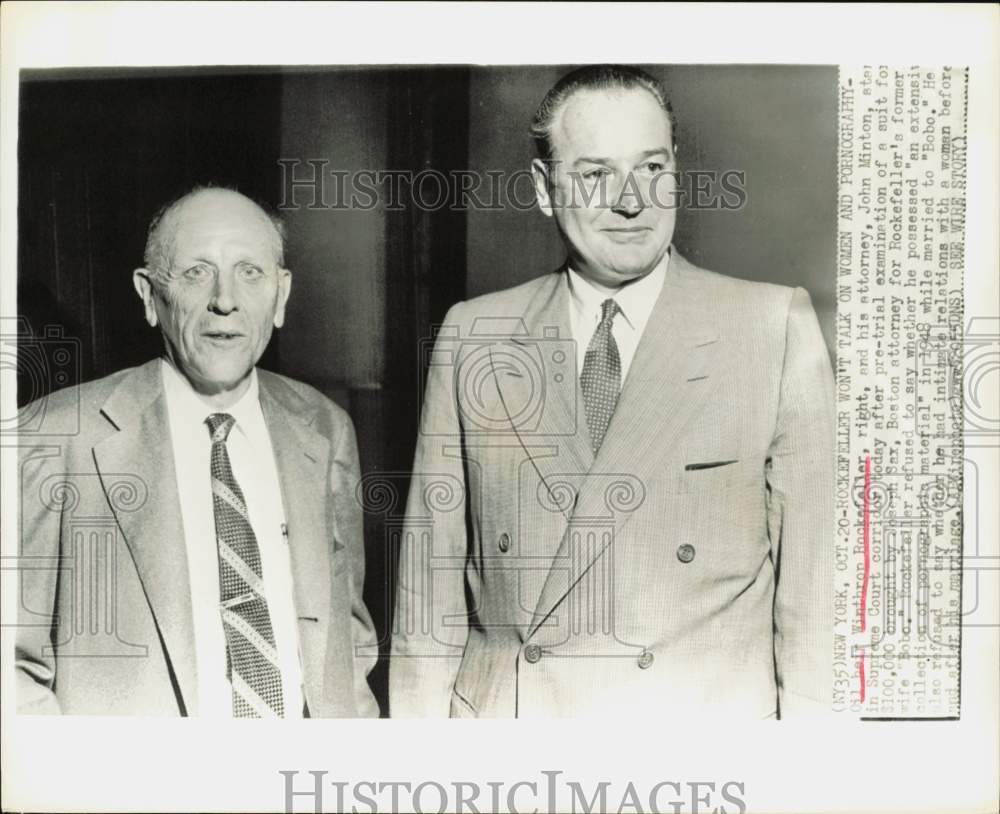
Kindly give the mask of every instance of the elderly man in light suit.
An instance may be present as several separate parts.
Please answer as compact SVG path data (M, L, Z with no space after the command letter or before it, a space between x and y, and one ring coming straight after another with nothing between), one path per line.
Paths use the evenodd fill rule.
M353 424L344 412L310 386L255 368L274 328L282 325L292 276L283 266L282 225L244 196L226 189L201 187L165 208L150 227L144 266L133 274L149 326L159 326L166 344L163 358L54 395L26 409L44 412L43 434L21 439L21 603L16 642L17 704L19 711L120 715L198 715L206 717L337 717L377 715L377 706L365 679L374 662L374 628L361 597L364 567L362 521L354 492L359 475Z
M515 288L454 305L438 335L430 366L403 539L390 678L390 713L394 716L524 717L586 716L743 719L784 718L828 710L831 681L833 387L828 355L806 291L735 279L695 267L671 247L676 207L676 154L671 110L660 82L636 68L586 67L568 75L547 94L532 128L541 156L532 164L539 206L558 226L569 255L565 267Z

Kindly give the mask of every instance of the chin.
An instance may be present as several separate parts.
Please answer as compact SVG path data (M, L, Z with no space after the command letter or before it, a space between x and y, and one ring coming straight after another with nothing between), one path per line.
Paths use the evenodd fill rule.
M249 376L252 368L235 370L231 368L223 370L217 370L207 371L202 381L209 382L211 389L215 392L226 392L235 388Z
M620 268L613 270L613 279L619 282L626 282L632 280L641 278L653 270L656 264L642 265L637 266Z

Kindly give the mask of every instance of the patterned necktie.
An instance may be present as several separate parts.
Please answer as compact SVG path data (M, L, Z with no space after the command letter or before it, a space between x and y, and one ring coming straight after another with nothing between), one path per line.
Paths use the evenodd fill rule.
M244 496L233 474L225 441L236 421L230 414L218 413L208 416L207 422L211 435L211 480L220 576L220 606L227 647L227 677L232 683L234 717L284 717L282 680L270 616L264 592L262 569L258 544L250 523Z
M602 303L601 319L587 348L580 380L583 393L587 423L595 456L600 448L618 400L621 384L621 364L618 348L612 333L613 319L621 311L616 302L609 298Z

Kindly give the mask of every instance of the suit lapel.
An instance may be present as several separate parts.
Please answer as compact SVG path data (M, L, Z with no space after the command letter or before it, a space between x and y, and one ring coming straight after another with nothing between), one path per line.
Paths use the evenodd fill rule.
M570 525L564 534L552 561L559 566L550 571L538 599L532 633L615 539L644 500L646 482L719 381L721 341L711 306L690 276L692 268L675 250L665 281L635 355L602 446L580 490ZM572 530L597 527L611 530L610 534L598 534L598 545L580 545Z
M506 405L538 403L538 425L519 428L518 417L507 412L511 425L518 429L518 438L545 483L558 475L588 472L593 462L581 393L577 385L576 348L569 322L569 298L564 271L551 274L522 317L523 334L513 334L510 341L535 360L534 366L526 365L526 370L518 371L515 366L494 365L498 387Z
M628 472L642 479L658 465L657 450L673 445L690 419L701 406L711 389L718 384L720 335L710 304L702 298L688 275L686 260L675 254L668 275L641 340L603 443L594 464L594 472Z
M333 545L333 527L328 514L330 505L328 477L331 451L329 440L310 427L316 412L278 378L259 370L260 401L271 439L280 481L286 521L305 695L311 711L315 714L322 708L331 596L330 549Z
M186 547L177 489L168 418L160 371L160 361L156 360L139 368L119 385L102 407L102 412L120 430L94 446L93 453L101 483L137 569L186 712L190 715L197 713L197 677ZM137 477L147 490L146 500L137 506L124 503L115 492L115 477L123 474Z

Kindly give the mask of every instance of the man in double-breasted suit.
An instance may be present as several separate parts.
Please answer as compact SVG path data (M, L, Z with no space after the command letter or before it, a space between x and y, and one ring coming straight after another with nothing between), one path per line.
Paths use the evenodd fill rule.
M527 717L577 716L754 719L822 712L830 706L833 383L828 355L806 291L738 280L695 267L671 247L677 192L672 113L660 82L633 67L601 66L580 69L561 80L543 100L532 126L541 157L532 164L540 207L559 227L569 255L564 268L514 288L458 304L448 313L431 357L402 549L390 678L390 713L394 716Z
M282 325L291 276L284 268L281 224L243 195L224 189L202 187L166 207L151 225L144 264L133 277L150 325L160 327L165 341L165 357L53 395L25 409L42 413L42 433L21 439L20 609L16 645L18 711L124 715L195 715L215 717L337 717L377 715L377 706L365 680L375 658L373 625L361 598L364 564L361 515L354 493L359 474L356 444L350 417L312 387L256 368L274 327Z

